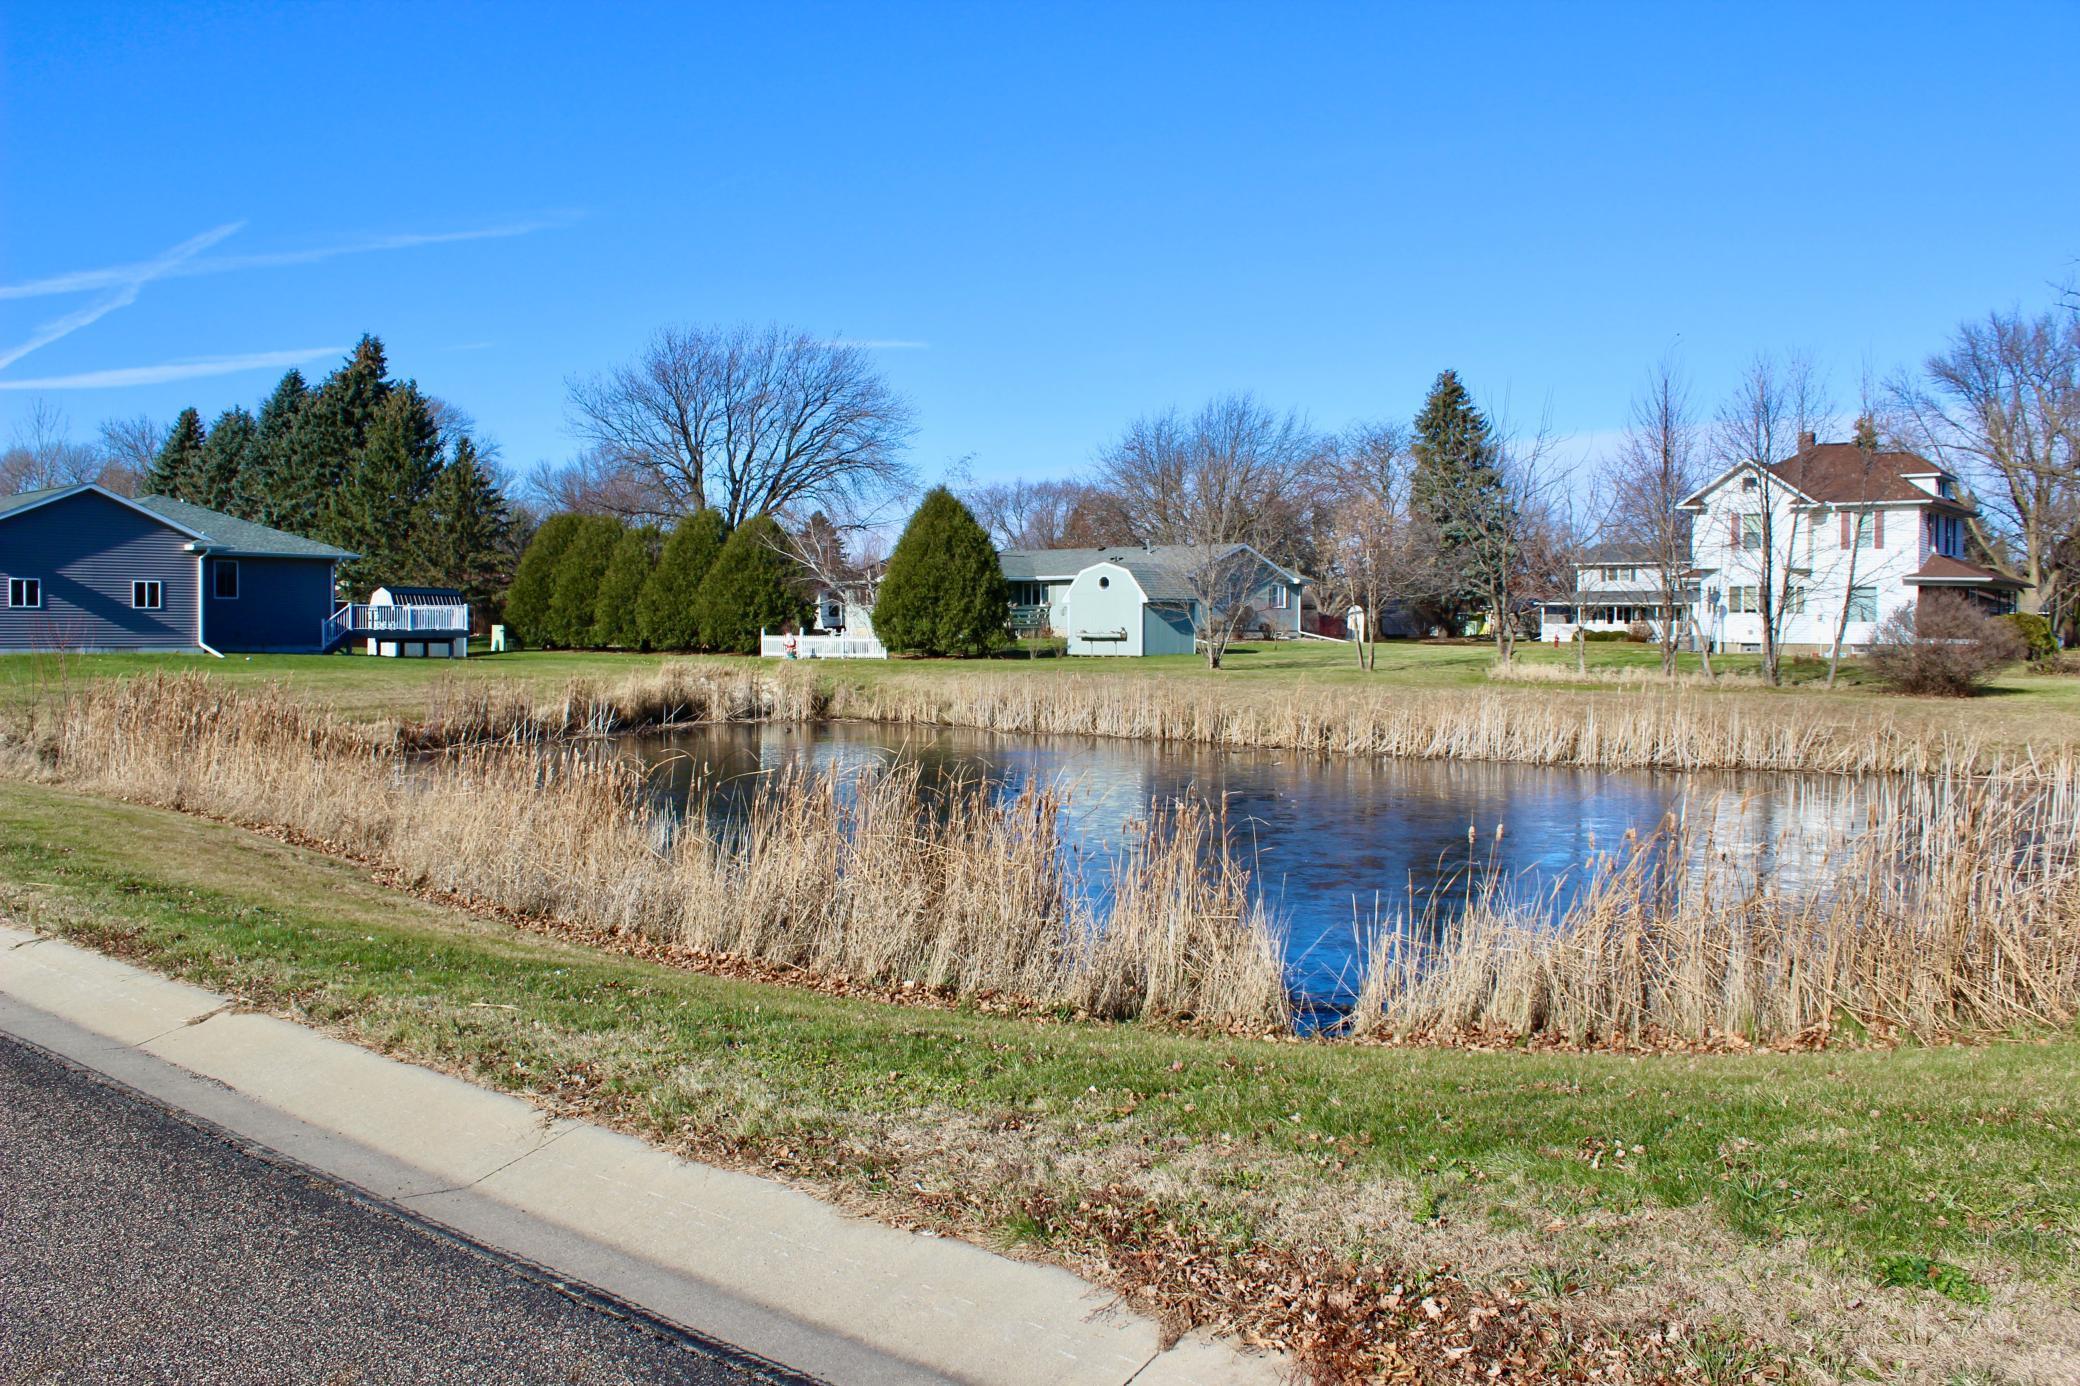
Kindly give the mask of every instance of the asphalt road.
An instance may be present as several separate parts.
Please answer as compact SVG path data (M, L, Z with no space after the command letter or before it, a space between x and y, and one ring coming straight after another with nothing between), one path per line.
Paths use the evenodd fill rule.
M131 1092L0 1034L0 1386L34 1383L312 1383L316 1386L376 1386L380 1383L694 1383L717 1386L800 1380L737 1360L730 1351L553 1289L544 1276L426 1228L307 1171L256 1152Z

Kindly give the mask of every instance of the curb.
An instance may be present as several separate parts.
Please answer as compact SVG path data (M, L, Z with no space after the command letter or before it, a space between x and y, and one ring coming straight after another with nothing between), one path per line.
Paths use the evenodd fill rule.
M1076 1386L1250 1386L1287 1379L1279 1361L1195 1336L1163 1350L1156 1325L1065 1270L1006 1259L964 1242L909 1233L846 1214L774 1181L679 1160L636 1139L588 1123L551 1119L522 1100L364 1050L277 1018L234 1011L233 1001L44 936L0 924L0 1029L284 1159L311 1168L406 1217L607 1301L686 1334L832 1381L873 1383L970 1382L1009 1386L1038 1381Z

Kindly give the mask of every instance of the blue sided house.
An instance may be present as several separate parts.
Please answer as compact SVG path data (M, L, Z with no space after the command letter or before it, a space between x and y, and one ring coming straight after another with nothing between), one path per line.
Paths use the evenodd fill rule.
M334 624L336 565L356 555L328 545L162 496L126 497L89 483L0 498L0 652L322 652L342 642Z

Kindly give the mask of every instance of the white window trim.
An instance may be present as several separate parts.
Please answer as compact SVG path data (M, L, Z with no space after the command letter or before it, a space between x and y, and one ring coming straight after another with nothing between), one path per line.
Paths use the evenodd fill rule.
M164 609L164 587L163 580L151 579L133 579L132 584L132 610L158 611ZM156 596L156 601L140 599Z
M30 610L44 608L44 598L42 579L33 577L17 577L9 576L8 580L7 599L7 608ZM16 602L15 597L17 590L26 591L31 584L35 589L35 598L33 602Z
M212 600L225 601L234 601L239 599L242 593L242 574L238 560L232 559L217 558L211 560L210 593ZM233 591L226 597L219 589L218 573L228 569L231 574Z

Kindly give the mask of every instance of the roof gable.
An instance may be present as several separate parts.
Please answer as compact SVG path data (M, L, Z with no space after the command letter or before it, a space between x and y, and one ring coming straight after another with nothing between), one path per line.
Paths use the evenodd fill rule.
M1001 551L998 559L1007 579L1014 581L1066 580L1099 563L1113 563L1129 571L1150 601L1186 601L1193 597L1192 571L1205 561L1209 545L1123 545L1100 548ZM1279 579L1294 584L1304 583L1304 577L1270 560L1248 544L1214 546L1223 558L1243 550L1252 554Z

